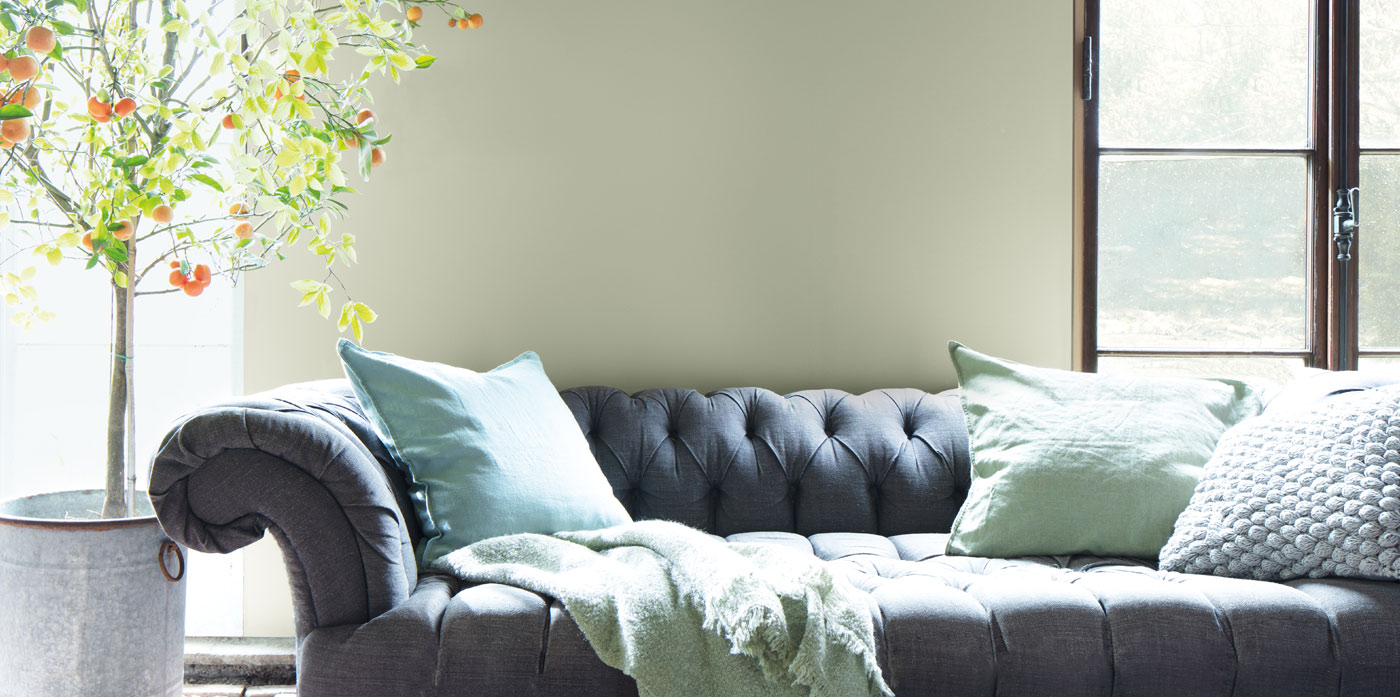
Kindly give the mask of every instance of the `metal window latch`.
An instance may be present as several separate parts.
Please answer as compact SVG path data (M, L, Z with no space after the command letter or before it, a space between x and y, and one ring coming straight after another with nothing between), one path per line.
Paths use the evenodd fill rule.
M1091 36L1084 36L1082 43L1082 59L1081 78L1082 82L1081 97L1083 101L1089 101L1093 99L1093 40Z
M1332 213L1332 235L1337 254L1336 258L1340 261L1350 261L1353 238L1359 227L1357 211L1357 197L1359 192L1358 188L1353 187L1349 189L1337 189L1337 197Z

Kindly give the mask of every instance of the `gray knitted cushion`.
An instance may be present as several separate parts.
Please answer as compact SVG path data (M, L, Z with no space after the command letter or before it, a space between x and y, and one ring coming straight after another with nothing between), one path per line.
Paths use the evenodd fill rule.
M1312 408L1265 414L1242 423L1223 434L1189 503L1159 557L1160 569L1266 580L1283 580L1300 577L1345 576L1400 580L1400 384L1334 396Z

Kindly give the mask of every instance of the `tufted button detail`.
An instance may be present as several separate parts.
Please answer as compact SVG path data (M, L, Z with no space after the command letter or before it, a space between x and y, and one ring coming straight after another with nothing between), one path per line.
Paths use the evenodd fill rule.
M874 529L890 514L913 525L934 524L952 518L967 487L963 470L947 466L924 472L927 450L949 462L965 462L966 444L955 439L933 437L962 428L962 414L955 395L933 395L913 389L855 395L828 389L783 395L755 388L728 389L709 394L666 388L629 395L611 388L588 387L564 391L565 400L599 458L599 467L617 487L617 496L635 517L668 517L700 528L781 530L820 526L834 518ZM738 484L741 499L771 503L736 520L723 510L729 490L715 480L722 475ZM1400 502L1382 505L1383 495L1368 511L1377 526L1400 517ZM1383 463L1374 465L1371 476L1400 490L1400 468L1391 474ZM916 486L884 489L882 481L870 486L876 474L919 482ZM898 442L900 432L920 441L918 457L908 456L913 441ZM810 476L814 484L813 501L800 482Z

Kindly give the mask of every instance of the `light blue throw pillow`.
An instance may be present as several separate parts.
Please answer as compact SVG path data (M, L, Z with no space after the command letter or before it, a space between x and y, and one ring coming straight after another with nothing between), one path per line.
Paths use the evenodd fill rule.
M599 529L632 521L613 494L573 416L547 377L537 355L530 351L486 373L365 350L342 338L337 349L358 399L379 435L409 478L413 502L424 532L417 553L423 567L459 547L499 535Z

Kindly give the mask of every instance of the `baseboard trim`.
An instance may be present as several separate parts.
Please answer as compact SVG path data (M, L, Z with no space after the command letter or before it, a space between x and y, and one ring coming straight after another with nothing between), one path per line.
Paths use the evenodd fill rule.
M295 685L295 641L289 637L188 637L185 646L185 682L191 684L213 684L236 683L246 685Z

